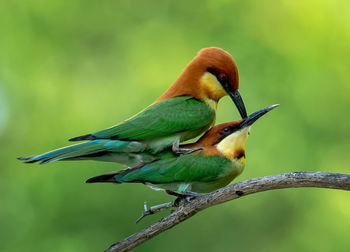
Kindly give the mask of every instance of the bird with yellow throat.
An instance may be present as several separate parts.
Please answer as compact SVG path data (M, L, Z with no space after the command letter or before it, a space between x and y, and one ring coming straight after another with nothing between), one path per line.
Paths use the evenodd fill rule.
M208 131L195 143L186 145L180 147L191 148L200 146L203 148L192 153L178 156L169 150L162 153L156 161L144 165L90 178L86 183L105 182L109 182L118 184L127 183L142 183L147 185L156 190L164 190L169 194L181 197L184 196L197 196L201 193L207 193L227 185L235 178L242 173L246 165L245 146L250 130L252 124L262 116L279 105L273 105L252 113L246 118L242 120L225 123L217 125Z
M245 106L238 89L239 84L237 67L231 55L227 52L219 48L212 47L203 49L197 55L185 68L175 82L171 85L169 89L145 109L129 119L115 126L93 133L71 138L70 141L89 141L69 146L42 154L18 159L28 163L38 162L45 163L62 160L91 160L117 162L133 167L154 161L154 154L158 153L171 146L173 151L178 154L185 154L201 149L201 146L191 148L187 147L180 148L178 143L197 137L212 127L215 123L217 105L220 99L227 95L232 99L243 119L247 117Z

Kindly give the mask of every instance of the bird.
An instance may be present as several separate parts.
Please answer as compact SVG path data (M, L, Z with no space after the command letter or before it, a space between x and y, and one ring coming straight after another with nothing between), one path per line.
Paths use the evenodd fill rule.
M276 104L265 108L253 113L246 118L241 120L220 124L210 129L195 143L185 145L186 148L192 148L203 145L203 149L187 154L177 156L170 150L164 151L160 159L144 165L94 177L87 180L86 183L106 182L110 182L118 184L125 183L142 183L156 190L163 190L167 193L178 197L182 196L195 197L203 193L207 193L227 185L235 178L243 172L246 163L245 146L250 130L251 126L255 121L278 105Z
M245 105L238 90L239 82L237 66L232 56L224 50L216 47L203 48L185 68L173 84L157 99L149 106L131 118L107 129L69 139L69 141L89 141L47 152L43 154L17 158L26 163L39 162L43 164L61 160L91 160L117 162L128 166L133 167L155 160L158 153L171 146L174 152L178 154L192 153L202 147L191 148L179 148L179 143L199 136L215 125L217 105L220 99L226 95L230 96L243 119L247 117Z

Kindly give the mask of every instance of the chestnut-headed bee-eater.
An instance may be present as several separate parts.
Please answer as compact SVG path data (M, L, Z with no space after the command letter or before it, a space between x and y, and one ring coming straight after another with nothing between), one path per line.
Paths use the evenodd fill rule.
M199 146L204 148L191 153L177 156L170 150L163 152L163 157L151 163L139 167L131 168L91 178L86 183L102 182L123 183L143 183L157 190L164 190L168 193L173 195L196 196L200 193L206 193L217 189L227 185L243 171L246 162L245 151L245 146L251 126L256 120L269 111L279 105L272 105L254 113L242 120L220 124L212 128L203 135L196 143L183 146L181 147L192 148Z
M180 154L190 153L202 147L199 146L193 149L179 148L179 143L198 136L213 126L215 122L217 103L224 96L229 95L238 109L242 118L247 118L246 110L238 89L238 73L236 65L231 55L222 49L212 47L203 49L197 55L186 67L170 88L154 102L144 110L127 120L110 128L70 139L70 141L78 141L89 140L89 142L78 144L55 150L39 155L19 159L28 163L38 162L45 163L61 160L80 160L85 159L117 162L125 164L131 167L146 163L153 160L153 155L171 146L174 152Z

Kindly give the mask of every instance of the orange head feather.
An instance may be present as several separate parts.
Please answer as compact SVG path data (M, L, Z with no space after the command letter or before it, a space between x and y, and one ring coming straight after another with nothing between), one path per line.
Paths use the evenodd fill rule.
M230 54L224 50L219 48L212 47L206 48L201 50L198 54L198 56L193 60L198 62L198 67L215 75L220 82L228 80L229 85L231 86L233 91L237 91L239 86L238 70L235 62Z
M157 101L163 100L182 95L189 95L199 99L207 98L201 93L200 80L206 72L208 72L214 75L220 83L224 82L228 84L228 88L234 92L238 90L238 71L235 63L231 55L222 49L213 47L200 50L197 56L188 64L174 83ZM216 100L220 99L221 96L215 97L215 92L212 97Z

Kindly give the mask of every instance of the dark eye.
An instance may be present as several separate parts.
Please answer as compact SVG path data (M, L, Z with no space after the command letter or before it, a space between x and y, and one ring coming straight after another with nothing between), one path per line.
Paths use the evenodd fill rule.
M228 127L226 127L222 130L226 133L230 132L230 128Z
M228 81L227 80L227 75L222 73L221 72L218 76L218 79L222 82Z

